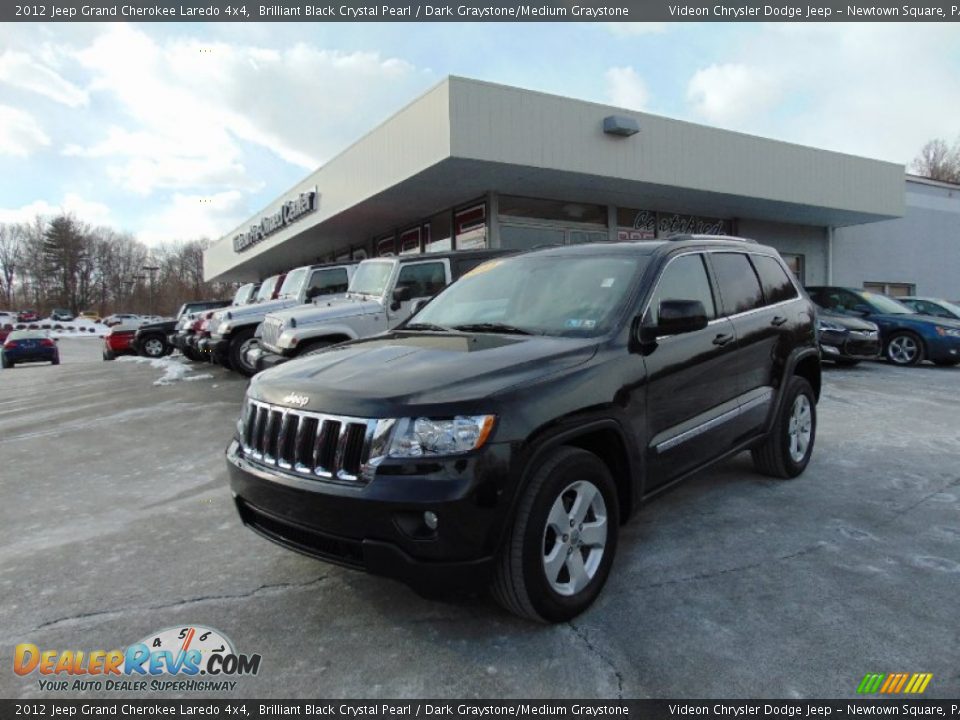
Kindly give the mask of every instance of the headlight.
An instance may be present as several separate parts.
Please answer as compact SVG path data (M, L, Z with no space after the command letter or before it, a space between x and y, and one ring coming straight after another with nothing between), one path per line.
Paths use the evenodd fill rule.
M386 454L390 457L418 457L436 455L452 455L465 453L482 447L489 436L494 424L495 415L480 415L478 416L457 416L451 419L403 418L398 421Z
M960 329L948 328L940 326L935 326L935 330L937 334L942 337L949 337L960 338Z
M821 319L819 322L819 329L822 331L831 331L842 332L846 329L843 326L827 321Z
M232 328L231 324L227 322L216 325L211 324L210 329L211 333L215 332L219 335L224 335L230 332Z

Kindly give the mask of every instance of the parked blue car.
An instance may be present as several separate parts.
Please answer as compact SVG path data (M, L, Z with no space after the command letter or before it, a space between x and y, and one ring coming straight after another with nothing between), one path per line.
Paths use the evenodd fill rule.
M943 299L926 297L901 297L897 300L907 306L916 312L922 314L951 319L960 320L960 305Z
M907 306L888 296L854 288L818 286L806 288L810 296L820 308L838 313L867 319L879 326L883 356L892 364L904 366L914 366L927 359L938 365L950 366L960 364L960 321L917 313Z
M15 364L27 362L50 362L55 365L59 365L59 351L56 341L50 338L45 330L20 330L9 333L2 347L2 367L6 369L13 368Z

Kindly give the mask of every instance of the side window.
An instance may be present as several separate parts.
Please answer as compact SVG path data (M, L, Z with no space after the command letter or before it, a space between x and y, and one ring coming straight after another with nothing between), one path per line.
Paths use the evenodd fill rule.
M799 294L784 269L774 257L753 254L750 257L761 283L763 294L766 304L773 304L796 298Z
M411 287L411 298L430 297L434 295L444 288L446 284L444 263L437 262L435 263L428 263L406 264L401 267L397 282L396 287Z
M308 292L312 290L314 295L324 295L344 293L347 291L348 283L347 272L345 268L331 268L333 269L319 270L314 272L311 277L309 285Z
M670 261L661 276L650 304L650 318L654 323L658 322L660 303L664 300L698 300L703 304L708 320L716 317L716 308L704 262L701 254L688 254L677 257Z
M733 315L763 306L763 297L759 280L746 254L731 252L717 252L711 254L711 261L717 277L719 292L725 315Z

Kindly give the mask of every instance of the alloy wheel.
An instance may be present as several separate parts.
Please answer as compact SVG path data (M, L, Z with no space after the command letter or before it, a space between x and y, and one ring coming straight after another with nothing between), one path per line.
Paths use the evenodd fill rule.
M919 347L916 341L911 337L907 335L898 335L891 340L888 346L887 353L890 360L897 364L906 365L913 363L915 360L919 351Z
M143 343L144 352L151 357L159 357L163 354L164 346L160 340L155 338L149 338Z
M796 463L802 462L809 446L812 433L812 415L810 402L806 394L798 394L794 401L788 423L789 451L792 460Z
M571 596L583 590L595 576L603 558L608 536L608 515L602 492L590 481L577 481L566 487L556 498L549 513L543 535L542 565L550 587L560 595Z

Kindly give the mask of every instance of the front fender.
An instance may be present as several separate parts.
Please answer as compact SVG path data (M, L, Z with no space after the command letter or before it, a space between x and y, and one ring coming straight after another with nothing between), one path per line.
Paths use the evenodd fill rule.
M361 336L349 325L333 323L327 324L326 323L315 327L298 327L292 337L296 338L298 346L305 342L320 339L327 337L343 336L351 340L357 339Z

